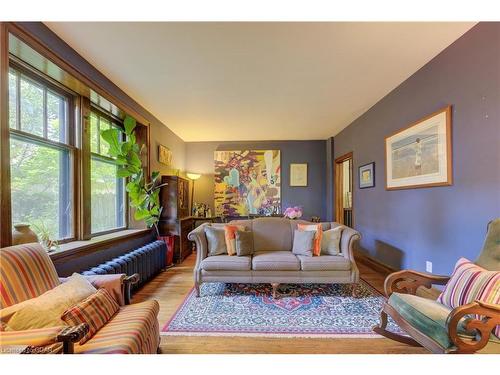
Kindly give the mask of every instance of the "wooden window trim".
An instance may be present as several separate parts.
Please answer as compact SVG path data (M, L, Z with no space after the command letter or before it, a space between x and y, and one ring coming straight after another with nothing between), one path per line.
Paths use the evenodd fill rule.
M10 66L28 76L42 77L44 83L51 92L69 97L67 114L68 128L67 140L72 143L64 146L72 148L72 169L73 175L71 179L73 195L73 215L72 220L74 237L70 240L78 242L98 237L123 232L133 228L144 228L130 219L130 213L127 196L125 217L126 227L91 235L90 214L90 162L91 158L90 145L90 112L98 105L93 105L88 97L80 90L86 87L136 118L140 130L137 137L138 143L145 143L148 151L145 156L147 165L146 169L149 175L150 165L149 123L133 109L114 96L104 90L96 83L83 75L76 69L54 53L34 35L27 32L19 24L8 22L0 22L0 108L8 109L8 97L9 73ZM10 131L17 131L9 128L9 114L8 110L1 110L0 115L0 200L2 211L0 218L0 247L6 247L11 245L12 226L10 176ZM10 33L42 56L56 65L78 84L80 94L56 81L45 73L37 70L15 56L9 54L9 37ZM98 110L103 115L116 124L118 120L113 116ZM17 129L20 135L30 137L35 136ZM41 137L35 141L50 142L51 140ZM60 242L70 245L69 239ZM54 146L62 146L55 142ZM20 123L18 119L16 124Z

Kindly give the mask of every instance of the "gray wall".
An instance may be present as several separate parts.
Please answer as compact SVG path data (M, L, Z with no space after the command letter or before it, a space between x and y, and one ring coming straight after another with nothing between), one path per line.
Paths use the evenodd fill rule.
M194 201L200 203L208 203L213 209L214 199L214 151L219 150L266 149L279 149L281 153L281 182L282 186L281 190L282 208L298 205L304 208L304 218L308 219L312 216L319 216L324 220L327 214L325 201L326 193L326 141L318 140L316 141L266 141L244 142L186 142L186 170L202 174L201 178L195 182ZM308 163L308 187L289 187L289 173L290 163Z
M353 150L354 156L355 187L354 196L355 227L364 235L361 243L362 249L375 258L396 268L412 268L425 271L425 260L433 261L433 272L448 274L459 257L464 256L474 261L481 249L488 221L500 215L500 23L480 23L432 60L334 138L334 158ZM453 186L391 191L385 191L384 137L449 104L452 105L453 165L454 182ZM373 160L376 164L376 188L359 190L357 167Z

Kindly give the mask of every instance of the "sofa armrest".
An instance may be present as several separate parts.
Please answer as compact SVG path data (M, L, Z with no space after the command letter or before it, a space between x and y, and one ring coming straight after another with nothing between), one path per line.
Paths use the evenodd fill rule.
M448 331L450 339L454 344L458 353L473 353L480 350L486 346L495 327L500 324L500 306L478 301L477 301L458 307L452 310L448 318L447 323ZM463 325L466 331L474 336L474 339L468 340L464 340L459 336L458 332L460 321L465 318ZM477 318L479 314L480 319Z
M432 288L432 285L445 285L451 277L436 275L410 270L402 270L390 274L386 279L384 285L385 293L388 298L391 294L395 292L415 295L419 287L424 287L428 289Z
M90 328L85 322L79 325L68 327L52 327L19 331L0 331L0 347L2 348L2 352L8 351L8 347L15 347L24 346L38 348L59 343L63 343L63 353L72 353L74 343L80 341ZM27 352L38 352L32 349Z
M361 234L357 231L351 228L344 226L341 237L340 245L340 249L343 256L347 258L352 262L354 262L354 247L355 243L361 239Z
M198 266L201 261L207 257L208 251L208 245L205 233L204 228L210 225L209 223L203 223L188 234L188 240L195 242L196 246L196 250L197 256L195 269L197 265Z
M135 284L139 281L139 275L138 273L128 276L124 274L90 275L83 275L96 289L105 288L117 302L121 306L130 304L131 298L131 286ZM66 278L58 278L62 283L68 280Z

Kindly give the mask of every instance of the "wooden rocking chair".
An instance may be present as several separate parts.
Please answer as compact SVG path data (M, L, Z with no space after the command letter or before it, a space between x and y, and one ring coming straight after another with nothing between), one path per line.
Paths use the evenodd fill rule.
M430 289L434 285L445 285L451 277L445 276L440 276L409 270L403 270L391 274L386 278L384 287L387 300L384 304L381 313L380 325L374 327L373 331L390 339L414 346L422 346L434 353L474 353L479 351L490 353L500 353L500 340L492 334L496 326L500 324L500 306L477 301L451 309L434 300L417 296L417 289L422 288ZM489 223L485 242L480 255L474 263L488 270L500 271L500 217ZM388 315L410 336L404 336L387 330ZM473 318L478 315L482 316L481 320Z

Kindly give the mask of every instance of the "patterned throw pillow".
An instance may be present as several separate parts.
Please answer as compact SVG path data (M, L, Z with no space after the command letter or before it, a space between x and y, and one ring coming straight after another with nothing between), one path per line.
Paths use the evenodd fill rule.
M88 341L96 332L108 322L119 309L118 303L114 300L106 289L102 288L81 302L65 311L61 317L61 319L71 326L86 323L89 325L89 331L79 342L81 345Z
M500 304L500 271L489 271L473 263L465 258L460 258L456 264L454 271L444 290L439 296L437 301L451 308L453 308L473 302L476 300L496 305ZM498 338L500 335L500 325L496 325L495 334Z
M323 231L322 230L322 225L320 224L298 224L298 230L301 231L315 231L314 243L313 254L315 256L319 256L321 253L321 244Z
M244 231L246 227L239 225L225 225L224 228L226 246L228 255L231 256L236 254L236 232L239 231Z

